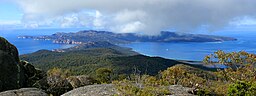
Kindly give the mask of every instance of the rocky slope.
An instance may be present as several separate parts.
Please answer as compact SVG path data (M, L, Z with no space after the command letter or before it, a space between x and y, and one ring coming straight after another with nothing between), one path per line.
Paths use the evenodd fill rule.
M43 90L35 88L21 88L23 89L11 90L3 92L0 93L0 96L48 96L48 94L46 94Z
M109 96L118 95L116 96L120 95L119 91L117 90L113 84L103 84L99 85L91 85L78 88L68 92L60 96ZM170 96L195 96L189 92L192 92L193 90L193 88L181 87L183 86L177 85L170 85L172 86L168 86L169 91L173 94Z
M118 94L118 90L116 89L115 89L114 85L110 84L103 84L99 85L90 85L78 88L68 92L60 96L112 96L116 94Z

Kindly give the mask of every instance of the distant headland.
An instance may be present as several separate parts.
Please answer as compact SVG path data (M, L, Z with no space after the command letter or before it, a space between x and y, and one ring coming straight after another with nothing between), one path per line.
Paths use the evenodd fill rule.
M85 30L84 31L80 31L75 33L69 33L59 32L51 35L39 36L18 36L18 38L26 39L43 40L51 40L54 42L52 43L72 44L81 44L91 42L100 42L98 41L108 42L114 44L122 44L134 42L218 42L229 41L233 41L237 40L236 38L219 36L211 35L196 34L180 33L175 32L163 31L158 36L154 36L138 35L134 33L116 33L105 31Z

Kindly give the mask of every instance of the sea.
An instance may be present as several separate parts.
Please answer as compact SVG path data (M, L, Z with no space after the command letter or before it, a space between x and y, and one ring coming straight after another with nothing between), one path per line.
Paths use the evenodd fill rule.
M210 54L218 50L222 50L227 52L242 51L246 51L252 53L256 53L256 28L232 28L228 29L222 30L221 31L202 33L200 34L206 34L224 36L233 37L239 39L236 41L214 42L205 42L201 43L191 42L177 42L170 43L148 42L136 42L129 44L121 44L120 46L132 48L135 51L148 56L153 56L166 58L170 59L181 60L185 60L202 61L205 56ZM35 52L39 50L45 49L50 50L55 49L68 48L76 45L62 44L55 44L51 42L53 41L36 40L28 39L18 39L17 36L24 35L30 35L34 36L43 35L50 35L57 32L76 32L81 30L85 30L87 29L77 28L73 28L67 29L27 29L5 30L0 30L0 36L4 37L17 47L20 55Z
M64 44L56 44L52 43L52 41L39 40L27 39L21 39L17 37L20 36L26 35L30 36L34 36L49 35L53 34L57 32L74 32L82 30L87 30L85 29L81 29L75 28L77 29L71 28L60 29L54 28L50 28L52 29L16 29L4 30L0 30L0 36L5 38L11 43L16 46L19 52L19 55L31 53L36 52L36 51L45 49L48 50L59 49L63 49L75 46L76 45Z
M234 52L245 51L251 53L256 53L256 30L249 30L245 31L239 30L225 30L221 31L210 33L212 35L224 36L233 37L237 39L237 41L214 42L186 42L161 43L157 42L137 42L129 44L125 44L121 46L132 48L135 51L145 55L150 56L162 57L170 59L181 60L201 61L205 58L204 57L215 52L219 50L222 50L226 52Z

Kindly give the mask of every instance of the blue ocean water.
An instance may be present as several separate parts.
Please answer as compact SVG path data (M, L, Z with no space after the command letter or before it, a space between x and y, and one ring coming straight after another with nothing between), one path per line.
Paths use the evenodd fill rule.
M138 42L129 44L121 45L121 46L133 48L133 50L145 55L152 56L157 56L171 59L186 60L196 60L201 61L204 57L205 56L214 52L218 50L223 50L227 52L238 51L244 50L251 53L256 53L256 31L255 29L251 30L246 29L246 31L242 30L239 30L235 29L237 30L220 31L218 32L208 33L206 34L225 36L234 37L238 39L237 41L217 42L194 43L193 42L181 43L165 43L143 42ZM51 49L63 48L67 48L75 45L59 44L54 44L50 41L37 40L25 39L18 39L17 36L22 35L50 35L57 32L76 32L82 30L87 30L85 29L35 29L27 30L21 29L23 30L0 30L0 36L2 36L6 38L18 48L20 54L25 54L34 52L38 50L44 49L53 50Z
M33 36L40 35L50 35L57 32L75 32L84 29L18 29L14 30L0 30L0 36L4 37L5 38L11 43L15 45L19 51L19 53L20 55L30 53L35 52L42 49L53 50L51 49L68 48L73 46L75 45L63 44L56 44L52 43L52 41L37 40L29 39L18 39L17 37L21 35L29 35Z
M256 31L239 31L235 30L237 31L223 31L212 33L209 34L216 35L234 37L238 39L237 41L216 42L194 43L192 42L180 43L164 43L144 42L139 42L128 44L122 45L122 46L131 48L135 51L145 55L152 56L157 56L171 59L184 60L193 60L202 61L205 56L213 53L218 50L222 50L226 52L232 52L236 51L237 52L243 50L252 53L256 53Z

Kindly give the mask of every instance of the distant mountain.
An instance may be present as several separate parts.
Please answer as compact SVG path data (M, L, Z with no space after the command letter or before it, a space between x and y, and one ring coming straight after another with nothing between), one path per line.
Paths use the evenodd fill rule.
M48 36L20 36L17 38L25 38L23 39L29 38L37 40L51 40L55 43L77 44L80 44L88 42L95 42L104 41L109 42L113 44L127 43L136 42L216 42L229 41L233 41L237 39L230 37L226 37L210 35L195 34L179 33L174 32L162 31L160 35L156 36L136 35L138 34L132 33L114 33L106 31L84 30L86 31L81 31L74 33L56 33L52 35Z

